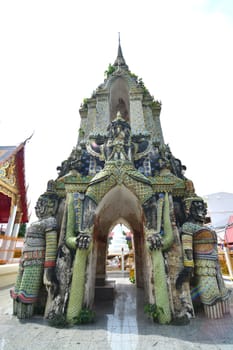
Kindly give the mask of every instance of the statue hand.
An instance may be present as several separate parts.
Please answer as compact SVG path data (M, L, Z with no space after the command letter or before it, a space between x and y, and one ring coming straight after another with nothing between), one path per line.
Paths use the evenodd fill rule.
M56 296L58 291L59 285L58 281L56 276L55 267L48 267L44 269L43 281L46 287L46 289L51 291L54 296Z
M193 271L193 267L191 267L185 266L180 272L177 278L176 283L176 289L180 289L181 288L183 283L185 282L189 282L191 278Z
M76 240L77 248L80 249L88 249L91 241L91 236L88 234L83 233L79 233Z
M158 249L162 248L163 244L163 241L161 235L159 233L155 233L150 235L147 237L147 240L149 244L149 249L152 250Z

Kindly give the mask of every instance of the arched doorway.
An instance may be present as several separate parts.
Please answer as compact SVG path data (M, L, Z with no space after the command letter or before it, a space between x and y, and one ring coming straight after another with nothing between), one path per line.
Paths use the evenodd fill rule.
M130 118L130 111L129 92L129 88L128 84L125 79L121 77L117 77L113 82L110 89L110 101L109 105L110 111L111 120L113 120L115 117L118 111L122 112L121 113L122 118L129 122Z
M110 231L116 224L121 223L128 227L133 234L134 244L135 268L135 272L136 286L144 288L145 284L145 278L144 280L146 266L145 265L146 257L145 248L144 231L143 229L144 215L142 207L137 197L128 189L123 185L118 185L112 189L103 197L96 210L94 229L94 242L96 249L96 253L97 257L96 262L96 283L99 285L104 284L106 276L106 258L108 246L108 236Z

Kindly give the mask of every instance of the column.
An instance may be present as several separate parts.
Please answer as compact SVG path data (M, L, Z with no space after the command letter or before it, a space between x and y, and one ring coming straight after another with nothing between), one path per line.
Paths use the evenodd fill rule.
M11 241L11 237L13 232L14 224L16 216L17 210L17 205L14 205L12 211L11 209L11 214L9 218L6 230L5 237L5 238L2 245L2 252L0 252L0 260L3 260L3 262L7 262L8 251L10 248Z

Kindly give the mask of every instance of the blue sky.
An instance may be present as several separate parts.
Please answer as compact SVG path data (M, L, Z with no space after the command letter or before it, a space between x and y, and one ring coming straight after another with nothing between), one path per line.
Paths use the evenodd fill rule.
M233 2L230 0L208 0L202 2L203 9L208 13L209 12L218 12L222 13L227 16L232 17L233 17Z
M233 5L233 1L177 0L136 0L62 1L45 0L37 1L0 1L0 125L2 145L14 145L20 143L34 132L34 135L26 147L26 175L29 186L28 197L33 208L39 195L45 190L47 181L57 177L56 167L67 157L76 144L79 126L79 108L84 98L90 97L92 93L104 79L104 70L116 59L119 31L124 56L131 71L141 77L152 95L162 102L161 122L164 134L165 142L169 144L173 154L187 166L186 176L193 180L197 194L204 195L216 192L233 192L232 171L232 128L231 124L233 113L232 95L233 87Z

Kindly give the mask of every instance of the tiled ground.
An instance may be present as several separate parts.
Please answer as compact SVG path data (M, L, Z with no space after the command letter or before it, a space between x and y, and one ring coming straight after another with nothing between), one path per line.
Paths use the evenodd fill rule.
M220 320L208 320L201 315L191 320L190 324L186 326L167 326L155 324L148 320L143 311L143 298L142 291L135 288L135 286L129 282L128 278L116 278L116 297L114 303L108 302L100 302L96 308L96 322L86 326L76 326L72 328L64 329L59 329L48 326L46 321L39 317L34 317L32 320L25 322L20 321L12 315L12 304L9 295L9 289L0 290L0 350L29 350L81 349L106 350L110 349L119 350L163 349L168 350L181 349L203 349L207 350L214 349L233 349L233 304L231 314L224 319Z

